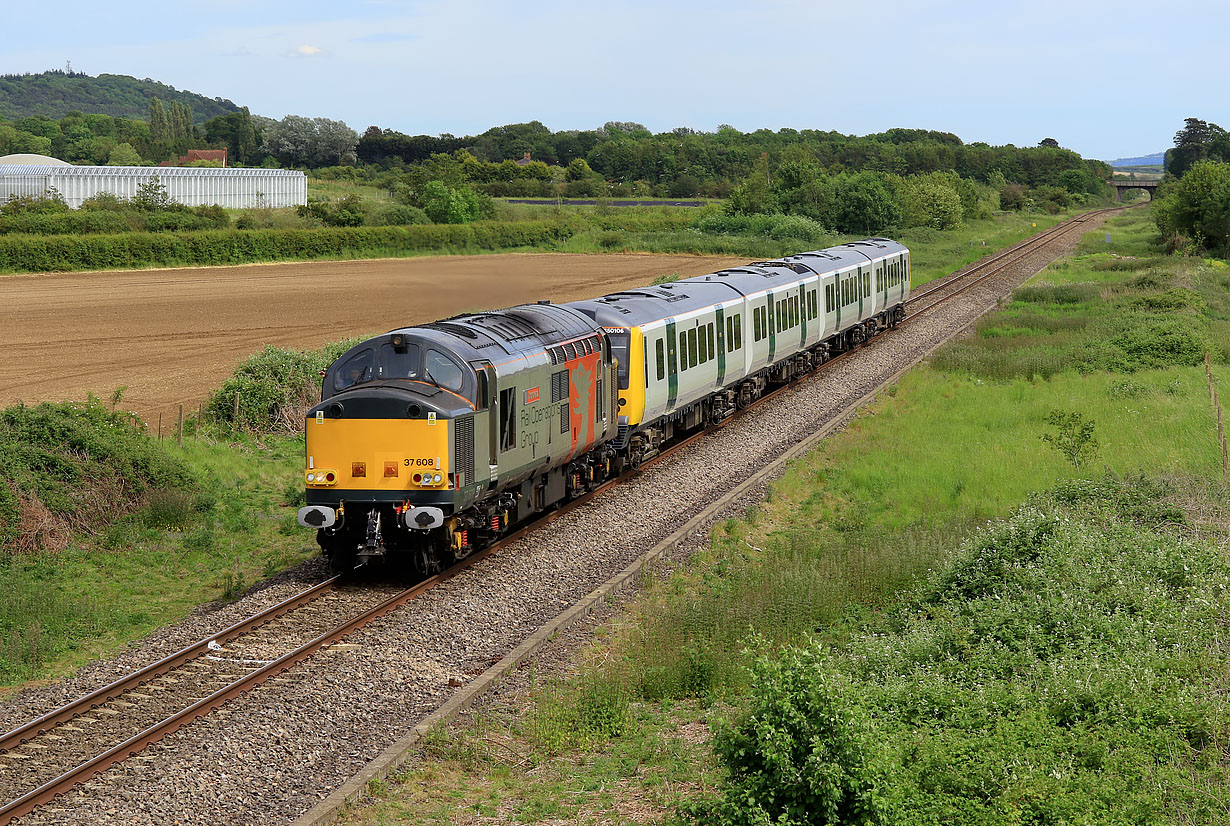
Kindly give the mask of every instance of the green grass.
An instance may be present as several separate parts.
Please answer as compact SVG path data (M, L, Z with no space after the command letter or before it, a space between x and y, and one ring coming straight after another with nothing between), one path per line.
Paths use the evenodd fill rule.
M204 602L235 597L248 586L318 553L311 533L287 526L288 506L301 491L287 481L297 479L303 451L301 438L269 437L258 440L232 437L187 439L179 449L172 440L149 440L172 459L198 470L200 492L190 505L174 492L145 500L142 506L108 525L100 519L96 535L78 535L61 550L0 556L0 687L64 675L84 663L124 645L159 626L180 619Z
M432 806L464 787L457 800L530 799L532 806L481 809L496 822L527 822L621 812L638 803L650 819L672 819L677 806L665 798L644 803L648 784L619 774L601 760L684 726L721 731L716 750L738 772L720 809L712 758L677 776L696 817L709 822L756 822L744 805L766 789L782 800L806 780L843 774L842 795L823 785L808 807L866 796L875 822L1221 822L1229 795L1227 653L1217 631L1230 615L1225 489L1204 368L1162 347L1156 366L1147 363L1158 320L1175 319L1211 346L1217 385L1230 383L1230 351L1218 351L1230 319L1230 272L1213 262L1160 259L1148 215L1130 211L1083 239L1076 258L1045 270L1008 305L897 384L849 426L789 468L746 519L725 521L689 564L663 577L647 572L632 608L603 630L569 676L494 705L469 726L438 733L422 764L390 786L378 806L353 814L349 823L432 822ZM1043 439L1054 410L1076 413L1094 424L1097 453L1079 469ZM1074 360L1107 335L1121 339L1103 360L1074 370ZM817 744L820 763L794 769L785 742ZM638 776L670 772L674 758L647 755ZM964 246L936 243L933 261L960 259ZM543 777L572 776L574 784L537 783ZM489 745L503 738L515 747L507 755ZM1001 223L1005 244L1022 227ZM779 657L782 646L801 646L801 653Z

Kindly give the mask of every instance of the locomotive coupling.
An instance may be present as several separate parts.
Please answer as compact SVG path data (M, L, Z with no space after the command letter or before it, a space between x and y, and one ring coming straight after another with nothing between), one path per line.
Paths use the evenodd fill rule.
M316 529L321 529L333 526L337 520L337 513L332 507L314 505L300 508L297 515L299 524L304 527Z

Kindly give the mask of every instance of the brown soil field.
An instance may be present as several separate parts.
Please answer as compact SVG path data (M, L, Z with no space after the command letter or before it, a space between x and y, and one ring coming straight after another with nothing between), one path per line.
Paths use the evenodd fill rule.
M3 276L0 285L0 404L84 400L89 391L107 400L117 388L126 387L120 407L135 411L156 427L160 414L167 430L182 404L190 412L229 376L239 361L268 345L311 349L345 337L368 335L471 311L498 308L541 299L563 301L594 297L623 288L648 284L662 274L698 275L745 262L739 259L679 255L612 254L608 255L509 254L152 270Z

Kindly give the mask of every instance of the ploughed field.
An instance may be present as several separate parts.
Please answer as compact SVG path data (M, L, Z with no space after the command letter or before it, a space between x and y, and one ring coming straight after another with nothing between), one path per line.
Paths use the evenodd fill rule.
M106 400L118 387L127 387L121 404L156 424L161 413L166 427L183 403L189 412L230 375L238 361L268 345L308 349L347 337L371 334L463 313L546 299L565 302L647 284L662 274L677 272L683 278L747 262L743 259L678 255L506 254L109 272L4 276L0 281L0 403L83 400L89 391Z

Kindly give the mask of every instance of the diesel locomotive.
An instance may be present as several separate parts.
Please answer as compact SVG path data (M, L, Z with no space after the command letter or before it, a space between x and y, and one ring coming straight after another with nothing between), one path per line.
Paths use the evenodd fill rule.
M334 567L343 571L379 558L401 559L427 575L490 544L527 518L578 496L653 456L678 435L717 423L758 399L771 386L788 382L901 321L910 291L910 251L894 240L876 238L563 305L542 302L399 329L360 343L339 357L324 373L321 402L308 412L306 427L306 504L298 513L299 524L316 530L318 542Z

